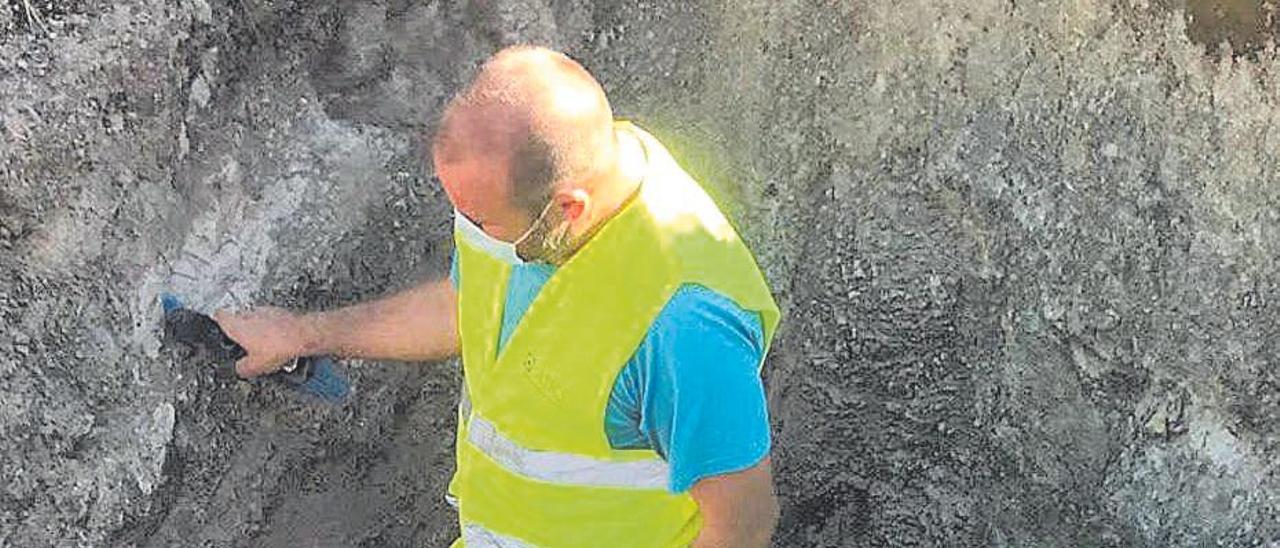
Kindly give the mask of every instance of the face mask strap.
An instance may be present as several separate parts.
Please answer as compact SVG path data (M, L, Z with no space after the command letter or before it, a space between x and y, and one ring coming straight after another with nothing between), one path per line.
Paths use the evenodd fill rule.
M518 247L536 230L539 225L545 218L547 214L551 209L555 202L553 197L542 210L525 232L512 243L512 245Z

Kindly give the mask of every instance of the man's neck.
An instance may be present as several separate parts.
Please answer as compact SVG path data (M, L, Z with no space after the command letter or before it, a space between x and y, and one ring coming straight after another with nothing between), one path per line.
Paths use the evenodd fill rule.
M570 237L568 245L561 247L562 251L543 259L553 264L561 264L574 254L594 237L596 233L627 206L638 193L648 170L648 157L643 144L635 135L625 131L618 131L618 161L609 174L601 177L592 198L593 204L587 213L588 224Z
M640 139L629 131L619 130L617 134L618 140L618 161L609 178L601 183L595 197L597 204L592 215L592 226L586 231L593 233L621 210L639 190L648 169L647 154Z

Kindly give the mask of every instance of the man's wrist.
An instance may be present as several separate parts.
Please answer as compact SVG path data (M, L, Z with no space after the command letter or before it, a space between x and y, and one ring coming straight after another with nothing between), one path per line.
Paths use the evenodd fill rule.
M300 343L299 356L306 356L328 354L333 353L333 349L328 348L331 337L325 335L323 313L315 313L311 314L296 314L296 335Z

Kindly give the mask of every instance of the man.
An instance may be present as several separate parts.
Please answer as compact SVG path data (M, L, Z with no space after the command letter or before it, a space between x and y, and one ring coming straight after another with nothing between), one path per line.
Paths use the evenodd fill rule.
M457 469L449 490L461 518L462 546L767 546L778 515L769 462L769 427L759 369L780 315L754 259L716 207L652 136L627 123L615 122L603 90L585 69L562 54L541 48L517 47L499 52L448 106L430 150L438 177L455 208L455 252L451 279L429 282L378 301L304 316L269 307L242 314L218 313L218 322L249 353L236 366L240 376L268 374L295 355L332 354L370 359L439 360L461 353L465 380L459 410Z

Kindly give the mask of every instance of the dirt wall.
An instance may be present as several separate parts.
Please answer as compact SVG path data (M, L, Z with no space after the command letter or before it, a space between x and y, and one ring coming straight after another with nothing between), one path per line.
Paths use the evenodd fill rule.
M231 382L174 362L158 345L158 291L174 290L202 309L262 302L313 310L375 296L444 271L449 250L449 208L420 152L434 115L480 60L503 44L528 41L565 48L601 77L620 113L655 131L708 187L756 250L787 315L767 370L782 517L776 545L1257 546L1280 540L1280 283L1280 66L1273 46L1250 45L1238 58L1190 40L1181 3L1084 0L1064 4L991 1L693 2L478 1L82 0L0 4L0 437L0 546L444 546L457 530L441 495L450 470L455 365L351 363L355 399L338 409L314 405L274 385Z

